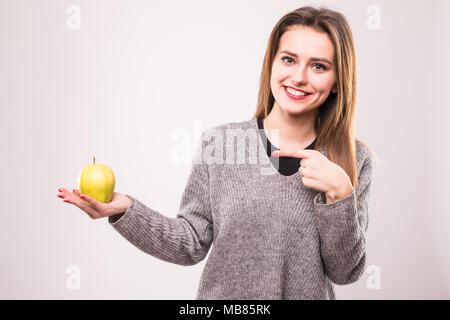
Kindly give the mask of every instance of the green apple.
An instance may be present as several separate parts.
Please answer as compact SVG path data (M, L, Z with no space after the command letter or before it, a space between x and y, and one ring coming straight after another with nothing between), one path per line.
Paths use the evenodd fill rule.
M95 165L95 156L93 159L93 165L89 165L83 168L80 172L78 176L77 183L80 194L85 194L101 202L106 203L110 202L112 198L114 192L115 184L115 177L113 172L111 168L106 165L99 164Z

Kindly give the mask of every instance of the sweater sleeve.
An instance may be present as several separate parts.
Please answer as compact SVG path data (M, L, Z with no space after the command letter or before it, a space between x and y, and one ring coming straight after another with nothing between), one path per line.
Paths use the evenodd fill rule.
M316 222L320 238L320 249L326 275L330 280L339 285L349 284L358 280L364 272L366 257L365 231L367 231L371 189L373 181L374 165L373 157L369 154L362 167L358 180L358 185L355 191L354 187L351 194L346 197L332 203L326 205L324 193L318 193L314 199L314 203Z
M164 261L182 265L193 265L204 259L207 254L212 243L213 235L212 220L210 204L209 175L208 166L196 156L193 162L186 186L182 196L178 214L175 218L168 217L153 209L148 207L137 199L127 194L132 203L125 213L108 217L109 223L125 238L132 244L146 253ZM200 156L203 146L203 133L200 145L196 154Z

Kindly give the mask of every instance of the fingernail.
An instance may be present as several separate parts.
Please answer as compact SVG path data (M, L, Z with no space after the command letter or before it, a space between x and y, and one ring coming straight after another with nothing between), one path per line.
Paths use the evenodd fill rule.
M75 189L73 189L73 194L75 191Z

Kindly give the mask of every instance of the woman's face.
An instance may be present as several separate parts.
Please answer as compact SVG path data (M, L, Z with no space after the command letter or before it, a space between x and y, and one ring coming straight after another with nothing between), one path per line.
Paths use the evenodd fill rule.
M319 32L311 28L300 25L290 26L280 39L279 47L272 66L271 85L271 90L277 104L285 111L291 114L297 114L311 112L316 112L318 107L327 99L331 91L336 92L336 72L333 64L334 58L334 46L326 33ZM310 94L303 96L299 96L297 91L292 92L287 92L288 88L295 90L301 90Z

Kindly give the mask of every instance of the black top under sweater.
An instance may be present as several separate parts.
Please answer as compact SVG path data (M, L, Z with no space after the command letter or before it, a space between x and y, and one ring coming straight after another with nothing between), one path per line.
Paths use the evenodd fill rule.
M278 171L283 175L288 176L294 174L298 171L300 167L300 163L301 159L293 157L277 157L280 159L274 159L276 158L271 156L273 151L279 150L279 148L273 146L267 137L264 130L259 130L260 133L263 139L263 141L267 141L266 150L267 154L270 158L271 161L276 168L279 161L279 166ZM258 128L260 129L264 129L263 124L263 118L257 118ZM317 138L309 145L304 149L310 149L314 150L315 145Z

